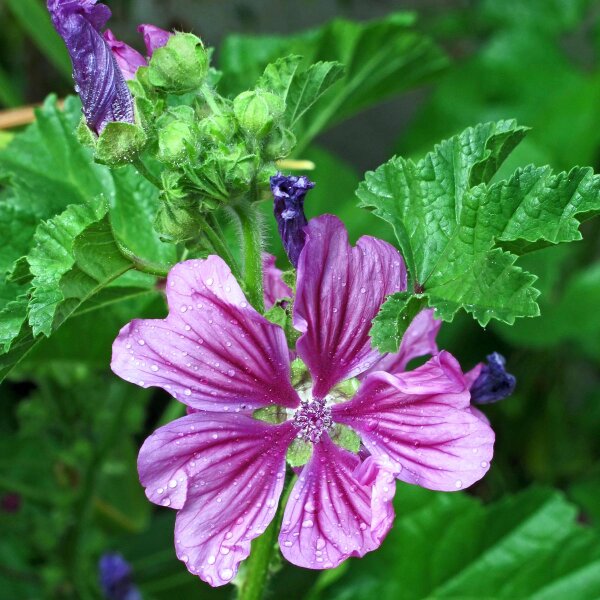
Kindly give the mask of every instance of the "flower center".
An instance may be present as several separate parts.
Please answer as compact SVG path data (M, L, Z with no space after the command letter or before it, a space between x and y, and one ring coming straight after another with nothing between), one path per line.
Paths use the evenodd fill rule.
M297 430L297 438L312 443L318 443L323 433L332 427L333 421L331 414L331 408L327 404L326 398L321 400L302 398L299 408L295 411L292 421L294 426Z

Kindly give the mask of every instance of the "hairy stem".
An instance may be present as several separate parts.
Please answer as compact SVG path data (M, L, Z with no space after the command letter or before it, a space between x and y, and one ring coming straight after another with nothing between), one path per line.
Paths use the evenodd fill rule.
M243 281L246 294L251 304L260 312L264 313L262 253L262 237L259 214L254 204L246 202L233 207L235 212L239 219L241 227L244 262L244 274Z
M234 276L238 281L242 280L240 269L238 264L231 252L225 240L221 230L215 218L210 216L205 219L200 216L200 223L202 230L208 241L214 249L217 254L223 258L230 268Z

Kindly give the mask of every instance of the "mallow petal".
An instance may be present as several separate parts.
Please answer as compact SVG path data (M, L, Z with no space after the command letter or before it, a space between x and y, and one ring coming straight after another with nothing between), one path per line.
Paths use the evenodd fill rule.
M296 434L292 424L271 425L243 415L211 415L196 413L178 420L178 438L168 442L168 448L179 440L180 445L186 444L190 451L185 468L188 474L188 492L184 506L177 514L175 530L175 544L178 557L185 563L189 571L214 586L224 585L234 579L240 562L248 557L252 540L262 534L275 516L285 478L285 455L288 446Z
M142 24L138 26L138 32L142 34L147 51L148 56L151 57L156 49L160 48L166 45L172 33L150 24Z
M293 293L292 289L282 279L283 272L276 267L276 257L267 253L263 253L263 282L265 307L269 309L278 301L286 297L292 297Z
M394 463L396 476L403 481L436 490L451 491L465 488L482 478L488 470L493 453L494 434L491 428L470 410L470 395L459 365L449 353L442 352L420 368L395 376L382 372L373 373L363 381L357 394L351 401L333 406L332 415L334 420L349 426L359 433L364 444L374 457L381 457Z
M433 309L424 309L415 317L403 336L398 353L385 355L367 372L382 371L394 374L403 372L408 364L412 359L424 356L437 354L438 350L436 340L442 321L435 318Z
M300 402L290 382L289 354L284 332L263 317L248 303L226 264L218 257L212 256L204 260L192 260L176 265L169 274L167 284L169 315L164 320L134 320L123 328L113 345L112 369L121 378L144 387L153 386L161 387L183 403L200 410L250 410L271 404L294 407Z
M102 35L109 46L118 65L126 80L129 80L134 78L139 67L147 66L146 59L138 52L133 48L116 38L111 30L107 29Z
M371 481L366 486L359 483L354 474L361 461L357 456L333 444L328 435L324 435L319 443L315 444L312 457L302 471L290 495L284 514L279 540L281 552L287 560L298 566L314 569L334 568L350 556L361 556L379 546L391 523L391 519L382 519L380 508L375 515L372 507L374 488Z
M396 249L386 242L370 237L362 237L354 248L349 245L347 231L339 219L331 215L325 215L311 220L306 228L307 240L299 259L296 296L294 307L294 326L304 333L297 343L298 354L309 367L314 382L313 395L323 398L336 383L346 378L358 375L372 366L381 355L371 347L369 335L372 320L388 294L406 289L406 270L404 262Z

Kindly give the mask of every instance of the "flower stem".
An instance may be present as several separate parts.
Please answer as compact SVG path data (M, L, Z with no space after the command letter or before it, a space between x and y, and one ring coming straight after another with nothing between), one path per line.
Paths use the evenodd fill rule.
M132 163L133 165L140 174L151 183L160 190L162 188L162 184L160 180L151 173L143 162L141 158L137 157Z
M217 221L213 217L209 217L206 219L200 217L200 223L202 231L217 254L223 258L230 268L235 278L239 281L241 281L241 274L238 263L233 256L224 238Z
M269 577L270 566L273 558L277 536L283 517L283 512L297 478L293 476L289 481L287 487L282 495L277 513L275 517L263 534L252 542L251 553L244 566L246 575L240 587L237 600L262 600Z
M246 202L235 205L234 210L240 221L241 226L244 261L244 276L243 281L246 294L251 304L260 312L264 313L262 253L262 235L259 215L254 203Z

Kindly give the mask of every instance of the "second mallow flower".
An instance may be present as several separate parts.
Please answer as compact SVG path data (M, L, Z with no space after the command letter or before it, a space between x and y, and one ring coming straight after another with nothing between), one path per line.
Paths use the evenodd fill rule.
M226 264L216 256L184 262L171 269L166 286L170 313L164 320L135 320L123 328L113 346L112 370L124 379L144 387L159 386L188 406L188 415L160 428L145 441L138 459L139 475L151 502L177 510L175 540L177 554L190 571L215 587L230 582L250 551L251 541L262 534L276 515L285 480L287 456L299 474L286 504L278 543L285 558L298 566L315 569L333 568L351 556L361 556L379 546L395 519L392 504L396 479L436 490L454 491L468 487L486 474L493 453L494 433L486 421L470 408L469 384L454 357L442 351L418 369L402 372L407 357L434 350L437 324L427 311L414 329L415 348L386 361L370 346L369 327L387 294L407 289L404 260L390 244L365 236L352 248L342 222L329 214L310 221L303 249L298 258L297 289L294 304L294 325L301 333L295 351L307 370L295 368L292 384L290 354L283 330L260 315L250 305Z

